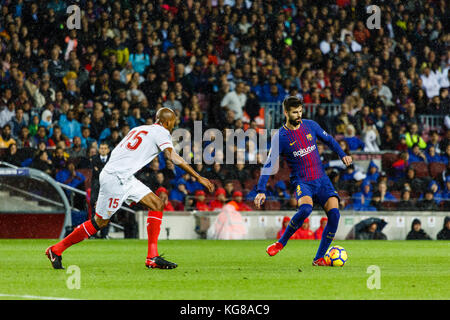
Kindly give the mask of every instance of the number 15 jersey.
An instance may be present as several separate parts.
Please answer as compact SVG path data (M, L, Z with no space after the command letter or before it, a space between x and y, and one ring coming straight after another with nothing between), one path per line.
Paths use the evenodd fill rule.
M107 173L116 175L120 179L126 180L154 159L160 152L169 147L173 148L172 138L170 132L160 124L155 124L151 125L145 125L133 128L120 142L114 149L109 160L103 169Z

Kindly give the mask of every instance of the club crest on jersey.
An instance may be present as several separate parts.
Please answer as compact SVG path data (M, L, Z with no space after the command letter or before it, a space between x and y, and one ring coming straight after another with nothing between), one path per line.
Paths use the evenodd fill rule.
M311 140L312 142L313 138L311 134L307 134L306 137L310 142Z

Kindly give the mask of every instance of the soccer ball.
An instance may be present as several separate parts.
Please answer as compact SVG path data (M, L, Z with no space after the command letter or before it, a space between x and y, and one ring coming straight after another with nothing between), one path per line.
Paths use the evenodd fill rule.
M338 266L343 267L346 262L348 258L347 252L346 251L343 247L339 246L332 246L334 247L330 247L326 253L324 258L326 263L330 266Z

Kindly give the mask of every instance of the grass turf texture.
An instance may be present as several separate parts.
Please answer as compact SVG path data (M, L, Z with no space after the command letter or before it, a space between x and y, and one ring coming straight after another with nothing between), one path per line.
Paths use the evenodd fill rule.
M141 240L87 240L68 249L63 255L63 264L66 270L53 270L43 251L55 240L0 240L0 299L21 299L2 295L24 295L81 299L146 299L159 300L186 299L190 300L209 299L227 300L242 299L257 300L276 299L288 300L311 299L450 299L450 241L336 241L332 244L344 246L350 256L344 267L313 267L311 263L319 243L318 241L291 241L276 257L269 257L264 250L273 241L267 240L238 241L182 240L159 241L160 252L165 253L168 260L178 263L178 268L173 270L146 269L144 265L148 242ZM81 289L68 289L66 282L69 276L67 269L71 265L77 265L81 271ZM366 272L370 265L379 266L381 271L381 289L368 290L367 279L372 275Z

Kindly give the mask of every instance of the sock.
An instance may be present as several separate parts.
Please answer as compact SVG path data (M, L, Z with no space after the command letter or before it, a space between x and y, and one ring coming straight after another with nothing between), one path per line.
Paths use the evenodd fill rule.
M147 225L148 243L148 253L147 258L152 258L159 255L157 247L158 238L160 233L160 228L162 221L163 211L148 211Z
M62 240L53 246L52 247L52 251L57 255L61 255L66 249L75 244L84 240L93 235L100 229L95 222L96 221L92 219L84 222L84 223L77 226L72 233L71 233L66 237Z
M318 250L316 256L314 260L324 257L325 254L334 238L335 234L337 230L340 216L339 210L338 208L334 208L327 212L328 220L327 224L324 229Z
M285 231L278 242L280 242L284 247L287 243L287 242L290 238L297 230L297 229L301 227L305 219L311 214L312 210L312 206L308 204L301 204L297 212L292 218L289 223Z

